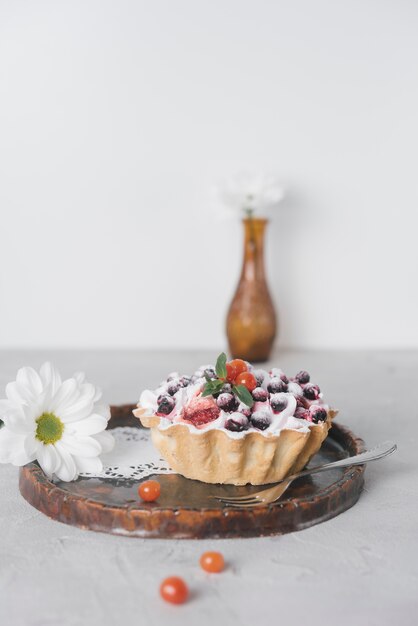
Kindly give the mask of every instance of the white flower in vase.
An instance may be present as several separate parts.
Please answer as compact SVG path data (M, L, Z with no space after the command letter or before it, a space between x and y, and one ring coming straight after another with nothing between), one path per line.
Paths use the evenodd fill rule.
M221 184L219 190L219 194L223 203L230 211L239 212L243 211L246 217L251 217L257 214L263 213L268 210L277 206L284 196L284 190L276 176L267 174L260 174L240 173Z
M113 435L105 431L110 415L109 407L100 403L102 393L100 389L85 381L84 373L75 373L72 378L62 381L60 374L52 364L47 362L40 369L39 373L30 367L24 367L19 370L15 381L6 386L7 399L0 400L0 417L5 424L0 429L0 462L21 466L36 460L50 479L54 475L62 481L71 481L76 479L80 472L99 473L102 468L101 454L110 451L114 445Z

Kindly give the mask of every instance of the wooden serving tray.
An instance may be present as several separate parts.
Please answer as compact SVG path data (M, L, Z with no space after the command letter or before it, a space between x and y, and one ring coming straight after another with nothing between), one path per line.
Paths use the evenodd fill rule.
M334 517L354 505L359 497L363 487L365 465L333 470L295 481L283 496L283 502L273 506L239 510L225 507L210 497L214 495L245 495L261 489L251 486L213 485L187 479L177 474L157 475L161 488L161 497L154 503L142 503L137 493L140 480L126 479L80 477L75 483L51 482L35 462L20 469L19 489L24 498L36 508L51 518L81 528L121 535L152 538L252 537L286 533L303 529ZM318 454L311 461L311 466L321 464L363 452L365 443L343 426L334 423L329 435ZM141 428L140 422L132 416L133 404L113 408L109 427L130 426Z

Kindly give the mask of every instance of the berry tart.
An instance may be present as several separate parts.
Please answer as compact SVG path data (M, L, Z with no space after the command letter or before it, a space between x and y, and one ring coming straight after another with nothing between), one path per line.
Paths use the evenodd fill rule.
M324 404L319 387L311 382L309 374L303 370L290 379L278 367L268 371L253 368L248 362L237 359L227 362L226 355L221 353L215 366L202 366L192 376L172 374L154 391L144 390L134 415L140 419L143 426L151 428L153 444L174 470L186 477L209 483L219 483L241 485L249 483L255 485L271 483L303 468L320 447L327 435L336 412Z

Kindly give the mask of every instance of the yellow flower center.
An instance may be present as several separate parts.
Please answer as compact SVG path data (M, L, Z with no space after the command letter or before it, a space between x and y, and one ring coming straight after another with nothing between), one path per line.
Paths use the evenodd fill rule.
M36 432L36 438L45 444L53 444L61 439L64 429L64 424L55 414L51 413L45 412L36 421L37 425Z

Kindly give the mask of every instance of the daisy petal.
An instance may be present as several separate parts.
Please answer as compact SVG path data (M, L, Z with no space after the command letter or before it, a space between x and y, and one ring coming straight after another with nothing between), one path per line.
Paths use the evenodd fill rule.
M29 457L33 460L37 457L37 452L39 447L43 445L33 434L28 434L24 439L24 447L25 451Z
M31 404L21 407L27 416L32 415L32 419L36 419L38 417L44 412L49 412L50 410L52 394L52 388L49 384L36 399Z
M75 462L71 455L67 450L62 444L62 441L58 441L55 446L60 458L60 462L54 474L61 480L67 482L77 479L78 474Z
M99 457L93 457L89 458L76 456L74 458L77 468L79 472L95 474L99 474L103 468L103 464Z
M20 448L22 449L16 450L14 451L13 456L11 463L15 466L20 467L25 465L28 463L32 462L36 458L34 454L30 455L27 454L24 448Z
M93 409L93 412L102 416L106 418L107 421L109 421L111 414L109 405L99 402L95 402Z
M84 372L78 371L73 374L73 377L77 382L80 385L84 383L86 377Z
M24 449L24 436L15 433L11 431L4 425L0 430L0 463L12 463L15 456L18 452L20 454Z
M9 400L3 399L1 400L0 401L0 417L5 414L11 410L15 407L14 403Z
M101 452L101 445L93 437L85 436L78 436L65 434L60 442L70 454L85 457L91 457L98 456Z
M77 422L86 418L93 412L93 403L91 400L83 398L78 402L67 408L60 411L59 415L64 423L68 423Z
M105 454L109 452L114 448L115 444L115 440L112 434L108 431L104 431L93 435L94 439L100 444L102 450L102 454Z
M62 383L61 377L58 371L51 362L46 362L41 366L40 373L41 379L45 387L49 386L51 391L51 395L55 394L61 385Z
M58 453L53 445L49 444L47 445L42 445L38 448L37 459L41 467L48 477L52 477L52 476L58 467L60 463L60 459Z
M38 373L31 367L24 367L18 370L16 378L16 382L22 387L26 388L31 394L32 398L36 398L37 395L42 392L43 387L41 379Z
M71 423L71 428L76 435L90 435L98 433L106 429L107 425L107 418L97 414L93 414L88 417L79 421Z
M66 423L80 420L87 417L88 415L92 413L95 390L94 386L89 384L84 384L79 389L79 397L71 404L67 404L67 407L62 406L59 415L63 422Z
M23 386L16 381L15 382L11 382L6 385L6 393L7 397L11 402L19 405L24 404L29 404L34 401L35 398L29 388Z
M61 413L68 406L75 402L78 398L79 392L77 383L75 379L68 379L63 382L61 386L55 394L51 401L50 407L50 411L55 412L61 417Z
M7 415L3 415L2 418L4 422L8 429L16 434L25 435L35 430L35 423L33 419L28 419L23 410L15 409L8 411Z

